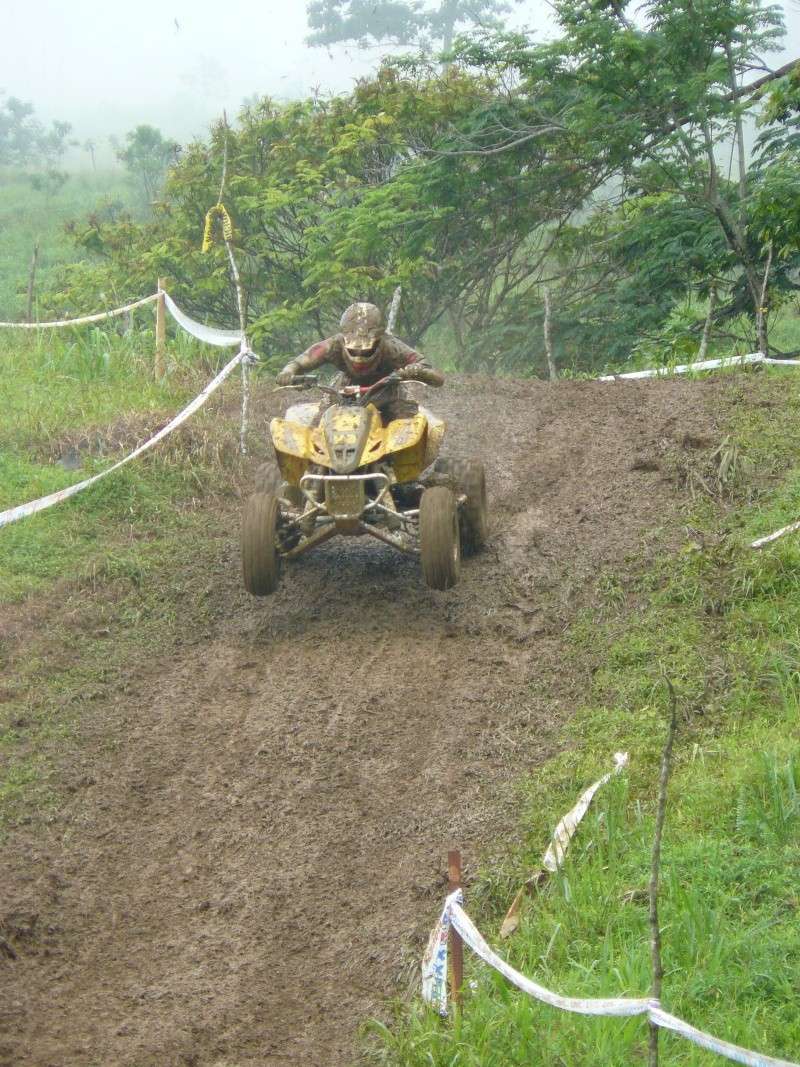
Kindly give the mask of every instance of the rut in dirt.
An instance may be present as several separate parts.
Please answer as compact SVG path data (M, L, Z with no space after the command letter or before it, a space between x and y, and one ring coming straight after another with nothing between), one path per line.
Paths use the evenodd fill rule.
M0 960L4 998L0 1004L0 1064L71 1067L234 1067L300 1064L339 1067L355 1061L357 1026L413 982L424 938L442 900L446 848L458 843L472 868L484 848L495 848L519 830L510 792L513 779L557 750L561 726L588 687L584 671L565 667L565 630L578 608L591 602L598 575L677 545L685 496L669 457L719 440L737 393L730 377L721 382L558 383L460 379L425 401L449 421L448 454L485 460L489 483L491 526L488 550L464 563L460 586L444 594L425 589L416 562L372 542L336 540L286 569L279 593L265 601L250 600L240 587L236 509L219 515L227 549L215 573L216 623L142 668L126 692L110 685L84 711L80 736L62 760L62 774L79 783L50 825L18 826L5 853L0 916L18 958Z

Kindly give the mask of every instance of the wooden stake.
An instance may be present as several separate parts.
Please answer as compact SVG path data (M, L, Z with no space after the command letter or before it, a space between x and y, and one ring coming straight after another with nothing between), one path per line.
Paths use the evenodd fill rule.
M449 930L449 948L451 964L450 971L452 1000L456 1009L460 1010L462 1001L463 971L463 942L460 935L451 924ZM460 850L448 850L448 878L449 882L448 893L452 893L457 889L461 888L461 857Z
M158 296L156 304L155 345L154 374L157 379L163 378L165 371L166 312L165 302L163 292L165 279L158 277Z
M33 309L35 290L35 281L39 252L39 242L35 241L32 258L30 266L27 293L27 322L33 322Z

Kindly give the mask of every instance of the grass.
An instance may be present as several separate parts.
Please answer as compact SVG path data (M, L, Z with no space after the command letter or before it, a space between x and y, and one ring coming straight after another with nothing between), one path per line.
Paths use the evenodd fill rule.
M796 721L800 696L800 540L788 538L757 554L745 547L748 541L796 518L800 510L800 391L791 371L767 371L740 412L727 444L697 468L680 472L696 493L686 550L645 573L599 574L595 608L574 622L569 654L592 671L592 687L565 733L563 752L518 785L524 840L499 866L488 867L468 890L468 908L492 939L516 889L539 860L553 826L584 786L607 767L616 748L631 752L630 772L604 789L582 827L562 874L526 906L520 930L502 949L516 966L563 992L579 995L642 995L649 987L648 930L641 892L646 888L657 766L664 733L665 698L659 678L666 672L680 691L682 720L664 845L665 1007L724 1037L775 1055L797 1056L800 1022L794 1009L800 950L797 915L800 904L800 746ZM41 626L20 655L0 636L3 700L0 712L0 823L58 809L58 790L43 752L67 743L84 704L149 652L203 627L216 609L180 576L219 564L222 533L196 500L233 490L235 435L214 402L158 451L62 506L1 531L0 603L44 605ZM0 338L0 509L59 487L107 465L197 393L220 357L177 338L170 346L171 375L157 384L151 376L152 336L142 321L138 333L120 338L112 328L76 335ZM398 1005L394 1027L372 1026L371 1057L392 1065L625 1065L644 1061L647 1029L642 1022L570 1017L536 1004L470 959L465 1012L454 1022L443 1022L418 1003ZM711 1056L665 1034L664 1064L710 1065ZM64 470L53 461L77 444L84 466L80 472ZM87 628L76 631L68 620L73 602ZM71 648L72 656L54 662L51 648ZM99 638L123 622L124 639ZM105 455L90 447L93 439L106 443Z
M73 243L65 228L65 223L83 218L94 210L107 210L110 205L124 206L131 198L130 188L122 172L117 171L71 174L60 190L52 195L34 189L28 177L22 173L4 170L0 174L0 231L4 235L0 252L0 320L18 320L26 309L28 276L34 245L38 242L40 246L36 288L40 292L47 290L59 269L65 264L74 262L86 254Z
M552 828L586 785L609 767L614 750L630 751L630 771L604 788L582 826L562 872L527 904L518 932L498 949L514 966L557 991L577 996L643 996L651 988L646 900L658 766L666 729L666 694L660 676L670 676L680 695L681 718L664 845L661 903L665 974L662 1002L667 1009L727 1040L776 1056L796 1059L800 1048L797 978L800 968L800 669L800 541L787 537L759 554L746 547L748 541L797 517L800 507L799 384L784 374L778 388L772 375L761 376L755 406L742 406L731 442L742 460L714 503L701 491L690 518L694 536L683 552L644 574L599 576L597 606L573 625L569 653L592 672L592 689L565 732L563 752L518 786L524 841L500 863L482 870L467 892L468 909L495 945L500 922L518 886L539 863ZM420 1002L397 1004L394 1025L371 1024L368 1055L377 1062L406 1067L507 1067L526 1064L614 1067L646 1062L647 1026L642 1020L595 1019L564 1014L530 999L471 957L463 1014L444 1022ZM719 1059L670 1034L661 1037L663 1065L709 1065Z
M0 371L5 385L0 393L0 510L60 489L105 468L155 431L206 384L224 356L199 346L180 335L169 345L170 374L159 383L152 376L152 334L146 330L122 338L112 330L93 329L81 340L51 334L0 338ZM181 516L180 502L203 496L217 483L220 457L236 465L235 438L229 426L217 427L213 402L154 452L58 507L4 529L0 571L0 602L17 600L55 580L77 574L100 554L117 553L120 558L138 558L154 552L163 538L169 538ZM67 469L57 461L71 455L78 458L80 470Z

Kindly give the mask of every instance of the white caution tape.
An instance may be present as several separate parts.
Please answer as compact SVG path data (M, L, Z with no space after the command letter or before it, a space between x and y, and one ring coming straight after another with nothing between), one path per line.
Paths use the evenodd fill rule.
M618 1017L645 1016L653 1024L676 1033L701 1047L749 1067L800 1067L796 1062L770 1057L717 1038L686 1023L663 1010L658 1001L651 998L579 998L564 996L550 990L520 973L492 950L461 906L460 890L447 896L442 915L429 943L439 950L438 961L442 959L441 940L447 925L447 918L463 940L481 959L500 973L519 989L538 1000L560 1010L585 1015ZM440 963L426 972L437 980L423 985L423 996L443 1013L447 1011L446 981L441 987L440 976L446 973L446 948L443 971Z
M758 352L738 357L726 357L670 367L662 367L645 370L600 376L596 381L612 381L634 379L643 379L655 377L664 377L698 371L715 369L725 367L764 364L782 366L800 366L800 360L767 358L762 352Z
M435 1006L442 1016L447 1016L447 976L448 946L450 923L450 906L451 900L462 903L461 890L456 890L446 901L439 920L430 935L422 963L422 994L425 1001Z
M556 1008L577 1014L608 1016L630 1016L647 1013L651 1003L648 999L616 998L575 998L560 995L533 981L520 973L492 950L457 901L452 893L447 899L446 907L449 911L452 924L467 945L486 962L519 988L535 998Z
M649 1021L662 1028L670 1030L697 1045L731 1060L752 1067L798 1067L796 1062L776 1058L748 1050L738 1045L723 1041L692 1026L665 1011L659 1006L653 1005L649 1012Z
M800 521L790 524L770 534L751 542L750 547L756 549L761 547L778 539L786 534L800 530Z
M243 348L225 366L194 400L152 437L128 455L99 474L48 495L4 511L0 513L0 527L36 513L69 498L101 480L150 449L169 434L197 411L224 381L240 362L249 357L250 353Z
M185 331L199 340L212 345L223 347L231 347L242 343L243 336L241 330L230 330L207 326L194 320L179 308L169 294L162 290L166 307L174 319Z
M535 871L517 892L505 916L500 929L500 938L506 938L512 935L519 926L523 901L527 893L534 887L540 887L546 879L548 873L556 873L563 863L572 839L590 804L598 790L626 767L629 761L628 753L614 753L614 769L586 789L572 809L560 820L553 833L551 842L542 858L542 868Z
M553 839L543 858L543 867L552 873L557 872L563 862L571 840L579 824L583 818L596 792L614 776L620 773L629 763L628 753L615 753L614 758L615 768L585 790L573 808L561 819L553 833Z
M158 295L157 293L112 310L76 318L42 322L27 323L7 322L0 322L0 327L27 329L40 329L64 327L87 324L102 321L113 317L122 315L136 308L155 301Z

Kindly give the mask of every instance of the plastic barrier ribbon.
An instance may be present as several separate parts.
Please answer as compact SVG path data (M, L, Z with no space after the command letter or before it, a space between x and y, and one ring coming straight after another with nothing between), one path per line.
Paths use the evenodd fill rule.
M100 473L66 488L0 513L0 527L36 513L69 498L94 484L147 451L169 434L197 411L224 381L239 363L250 356L249 350L242 348L208 384L201 393L158 432L128 455Z
M439 920L431 933L422 962L422 995L427 1002L435 1006L441 1015L447 1016L447 976L448 944L450 924L450 903L451 899L461 903L463 898L460 890L456 890L447 900Z
M492 950L461 906L459 890L447 897L442 915L435 930L444 929L448 914L453 928L458 932L465 943L485 962L507 978L511 983L532 997L555 1008L577 1014L624 1017L643 1015L653 1024L673 1032L708 1050L749 1067L800 1067L797 1063L760 1054L717 1038L686 1023L663 1010L657 1000L646 998L577 998L560 995L533 981L515 969ZM444 992L438 991L440 1012L446 1012L446 986Z
M642 379L654 377L663 377L695 371L706 370L732 366L742 366L752 364L760 364L794 366L800 366L800 360L768 358L761 352L735 357L726 357L670 367L661 367L638 371L607 375L602 376L594 380L601 381L613 381L631 379Z
M800 530L800 521L790 524L770 534L753 541L749 547L756 549L761 547L778 539L786 534Z
M629 761L628 753L614 753L614 769L586 789L572 809L561 819L553 833L553 839L543 858L543 867L552 873L557 872L563 862L571 840L579 824L585 815L596 792L614 776L620 773L627 765Z
M0 322L0 327L27 329L39 329L65 327L92 323L101 321L124 314L138 307L143 306L156 300L159 294L153 294L118 308L108 311L75 318L43 322L26 323L8 322Z
M492 950L452 894L447 900L446 906L449 910L452 924L464 941L473 951L516 986L535 998L556 1008L578 1014L624 1017L648 1013L651 1002L648 998L577 998L562 996L533 981L520 973Z
M240 330L221 329L207 326L194 320L179 308L167 292L162 290L166 307L175 320L185 331L199 340L212 345L223 347L230 347L242 344L242 334Z
M500 938L506 938L512 935L519 925L522 905L525 896L534 886L538 888L546 881L547 875L557 872L563 862L572 839L590 804L598 790L628 765L629 758L627 753L614 753L614 769L587 788L573 807L559 822L553 833L551 842L542 858L542 868L535 871L517 892L506 914L500 929Z

